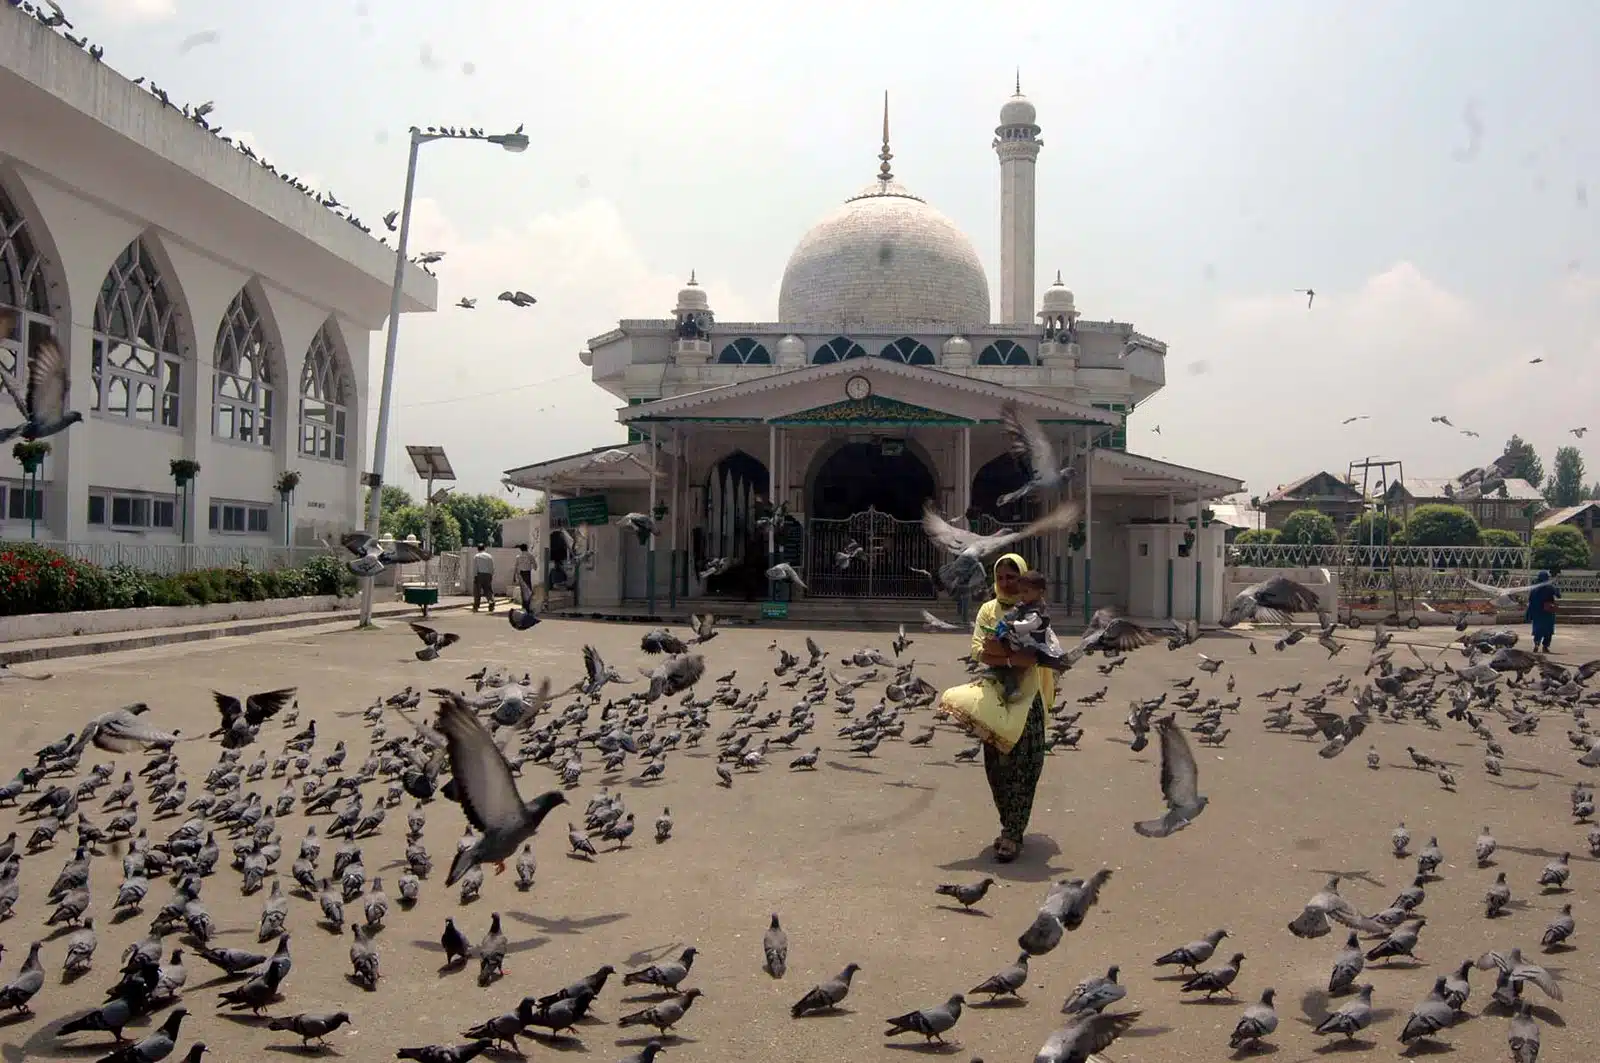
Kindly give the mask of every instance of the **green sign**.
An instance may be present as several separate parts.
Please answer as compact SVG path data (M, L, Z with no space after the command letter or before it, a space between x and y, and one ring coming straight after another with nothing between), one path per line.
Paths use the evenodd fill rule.
M607 497L603 495L591 495L567 499L555 500L551 505L551 515L552 523L558 526L565 526L607 524L610 520Z
M761 615L763 619L788 619L788 602L766 602L762 604Z

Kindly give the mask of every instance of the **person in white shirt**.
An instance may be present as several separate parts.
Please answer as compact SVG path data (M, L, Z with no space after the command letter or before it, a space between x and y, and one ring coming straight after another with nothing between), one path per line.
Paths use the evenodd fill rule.
M517 546L518 553L514 561L514 576L516 580L524 589L527 596L531 597L533 590L533 576L536 566L536 561L527 544L523 543Z
M486 544L480 543L477 552L472 559L473 583L473 611L478 613L481 600L486 597L488 601L489 613L493 613L495 609L495 598L493 590L493 580L495 568L494 557L488 552Z

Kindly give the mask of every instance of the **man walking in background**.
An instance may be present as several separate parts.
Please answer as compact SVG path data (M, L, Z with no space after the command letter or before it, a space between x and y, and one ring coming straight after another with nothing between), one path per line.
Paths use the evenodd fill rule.
M531 597L533 592L533 573L536 567L536 563L527 543L517 545L518 553L515 558L513 572L514 578L524 592L526 597Z
M495 598L493 590L493 583L495 564L493 556L488 552L486 544L480 543L472 559L473 585L473 611L478 613L480 601L486 597L488 601L489 612L493 614L495 607Z

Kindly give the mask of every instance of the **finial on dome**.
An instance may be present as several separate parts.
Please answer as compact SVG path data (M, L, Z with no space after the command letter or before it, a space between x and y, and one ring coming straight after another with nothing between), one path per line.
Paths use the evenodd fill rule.
M893 154L890 149L889 120L888 93L886 89L884 96L883 122L882 133L882 145L879 157L881 161L878 180L887 183L893 180L893 175L890 165Z
M688 282L688 286L692 287L697 286L696 271L692 269L691 272L691 276Z
M1056 272L1055 285L1058 286L1063 286L1062 274L1059 268Z
M1020 67L1016 67L1016 71L1015 90L1014 95L1019 97L1022 96L1020 85Z

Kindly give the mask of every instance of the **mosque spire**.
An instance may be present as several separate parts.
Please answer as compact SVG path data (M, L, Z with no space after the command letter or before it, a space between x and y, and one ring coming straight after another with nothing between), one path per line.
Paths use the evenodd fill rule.
M1019 97L1022 96L1020 85L1020 66L1016 68L1015 90L1014 94Z
M889 118L888 93L886 89L884 96L884 101L882 135L882 145L879 155L881 161L878 178L880 182L887 183L893 180L893 175L890 165L893 154L890 149Z

